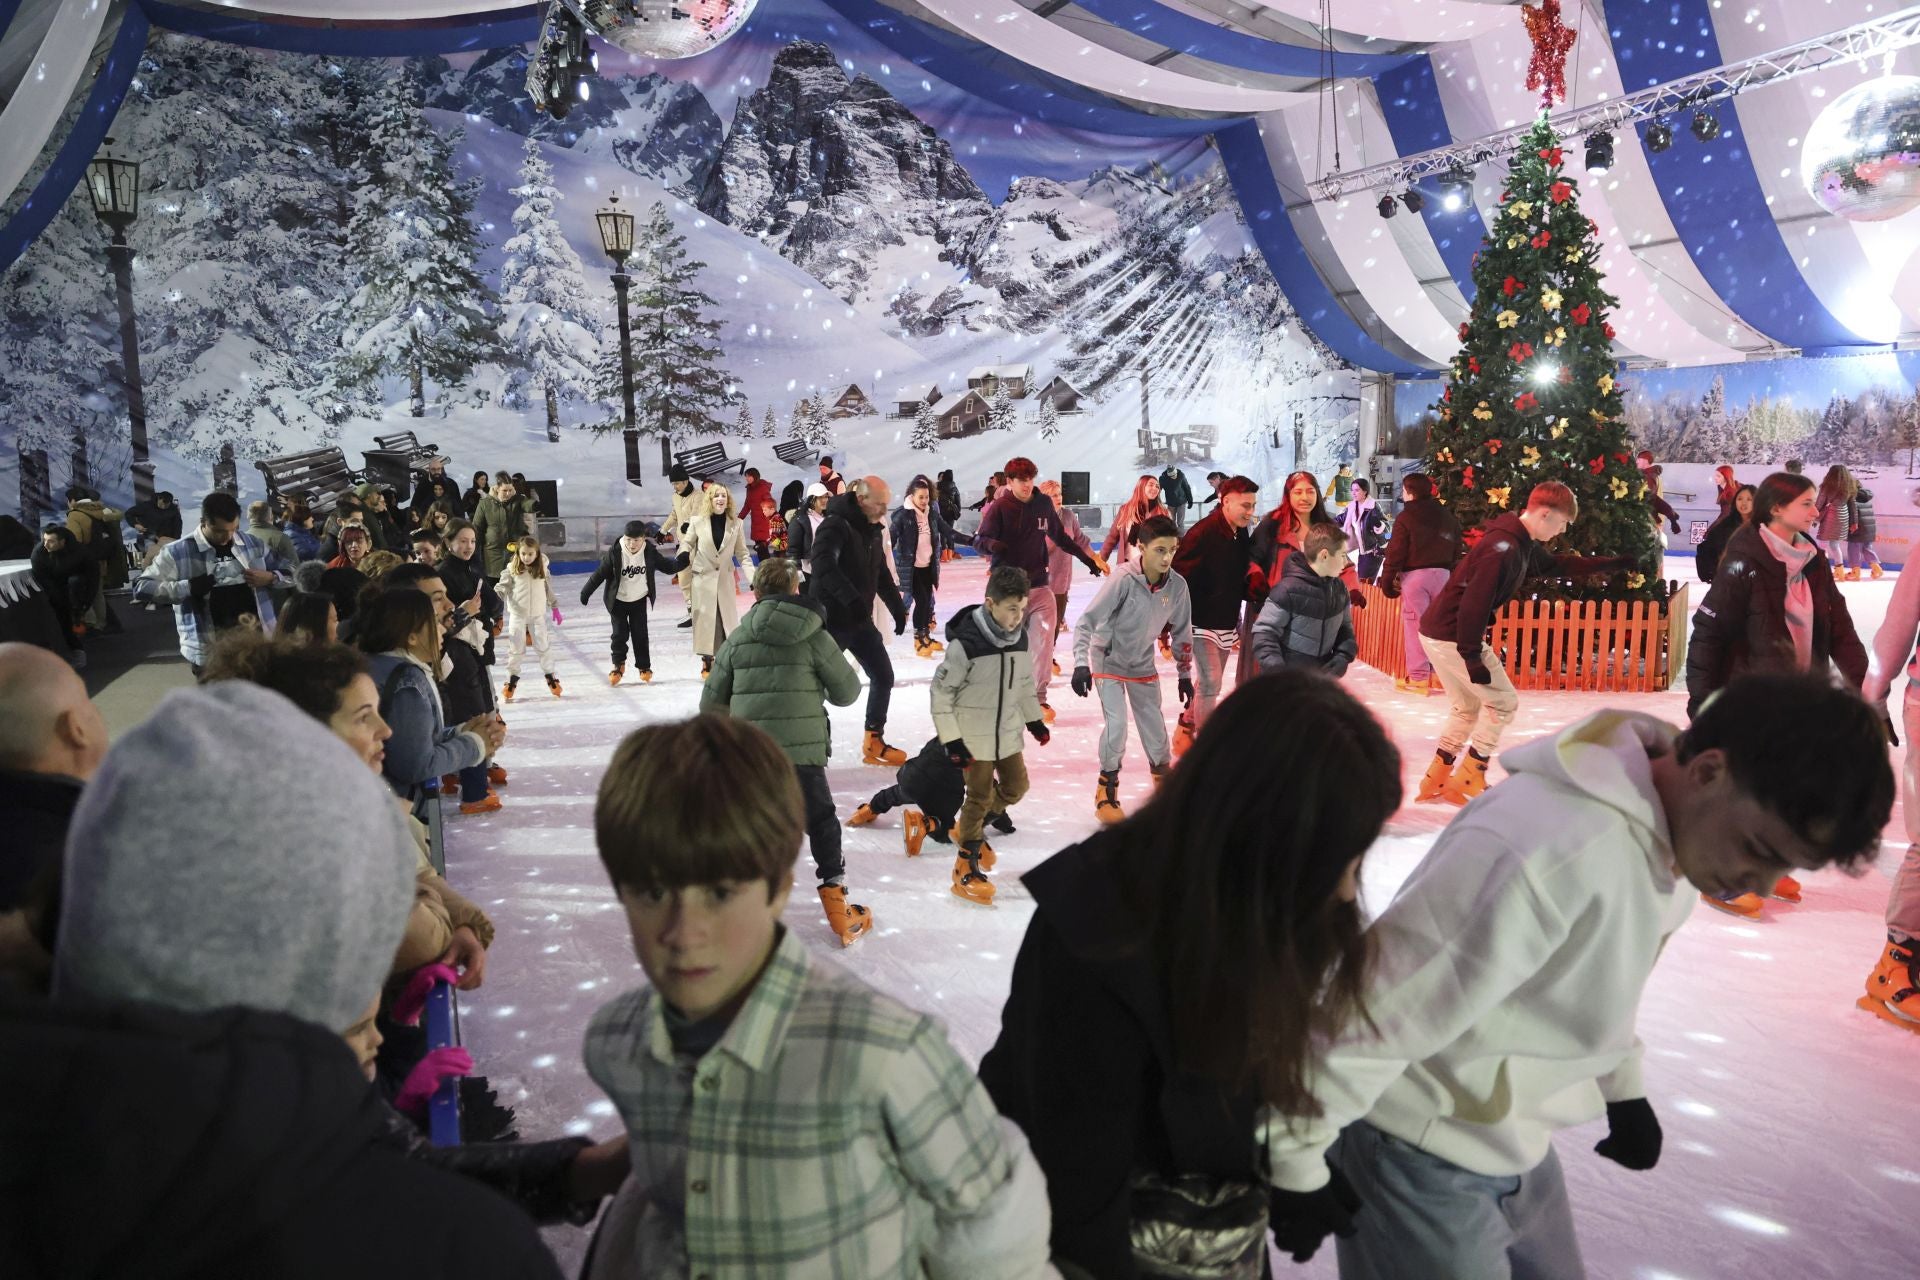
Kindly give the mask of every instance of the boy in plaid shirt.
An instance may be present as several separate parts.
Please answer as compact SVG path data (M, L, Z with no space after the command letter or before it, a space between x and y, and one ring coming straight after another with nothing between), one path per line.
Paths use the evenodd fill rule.
M632 1173L603 1219L587 1274L592 1277L829 1280L1046 1276L1050 1221L1043 1178L1019 1129L1003 1118L936 1022L811 959L798 937L780 924L804 830L802 798L792 764L769 735L747 721L705 714L688 721L645 726L622 741L600 786L594 819L598 849L629 919L636 955L651 984L603 1006L589 1024L584 1049L587 1070L619 1109L628 1131Z

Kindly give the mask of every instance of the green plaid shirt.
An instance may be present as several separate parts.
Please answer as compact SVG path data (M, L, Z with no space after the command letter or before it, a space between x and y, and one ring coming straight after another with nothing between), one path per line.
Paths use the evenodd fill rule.
M840 1280L949 1274L942 1236L950 1230L961 1235L1009 1180L1015 1159L989 1096L935 1022L853 979L812 965L801 941L784 929L764 973L717 1045L696 1062L677 1062L664 1018L664 1003L650 988L628 993L599 1010L588 1027L584 1052L587 1071L619 1109L629 1133L633 1178L648 1202L627 1275L725 1280L770 1278Z

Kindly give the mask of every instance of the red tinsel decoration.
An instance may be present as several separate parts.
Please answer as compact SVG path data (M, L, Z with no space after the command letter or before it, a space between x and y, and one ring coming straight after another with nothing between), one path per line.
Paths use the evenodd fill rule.
M1543 0L1539 8L1523 7L1523 18L1533 49L1529 61L1525 88L1539 91L1543 108L1566 99L1566 59L1576 38L1576 32L1562 23L1560 0Z

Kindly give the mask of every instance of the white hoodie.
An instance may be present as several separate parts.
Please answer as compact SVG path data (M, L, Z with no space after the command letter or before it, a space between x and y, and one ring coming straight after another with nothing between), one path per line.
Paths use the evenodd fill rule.
M1530 1171L1547 1155L1553 1131L1597 1118L1606 1103L1644 1096L1635 1018L1642 991L1667 938L1690 914L1696 894L1676 873L1666 818L1652 781L1648 750L1669 747L1677 731L1638 712L1604 711L1500 757L1511 776L1461 811L1372 928L1380 956L1367 1001L1377 1032L1357 1025L1324 1050L1312 1080L1324 1117L1267 1126L1272 1182L1286 1190L1311 1191L1328 1181L1323 1155L1344 1125L1359 1119L1475 1174L1509 1177Z

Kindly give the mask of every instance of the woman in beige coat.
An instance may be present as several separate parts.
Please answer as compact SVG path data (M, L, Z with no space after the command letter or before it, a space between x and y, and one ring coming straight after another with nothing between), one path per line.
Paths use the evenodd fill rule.
M715 482L707 484L708 516L691 520L682 539L682 550L688 559L688 566L681 574L682 584L687 593L694 622L692 647L702 660L702 678L706 679L719 646L738 624L738 584L736 568L752 568L745 528L737 513L732 493L722 484Z

